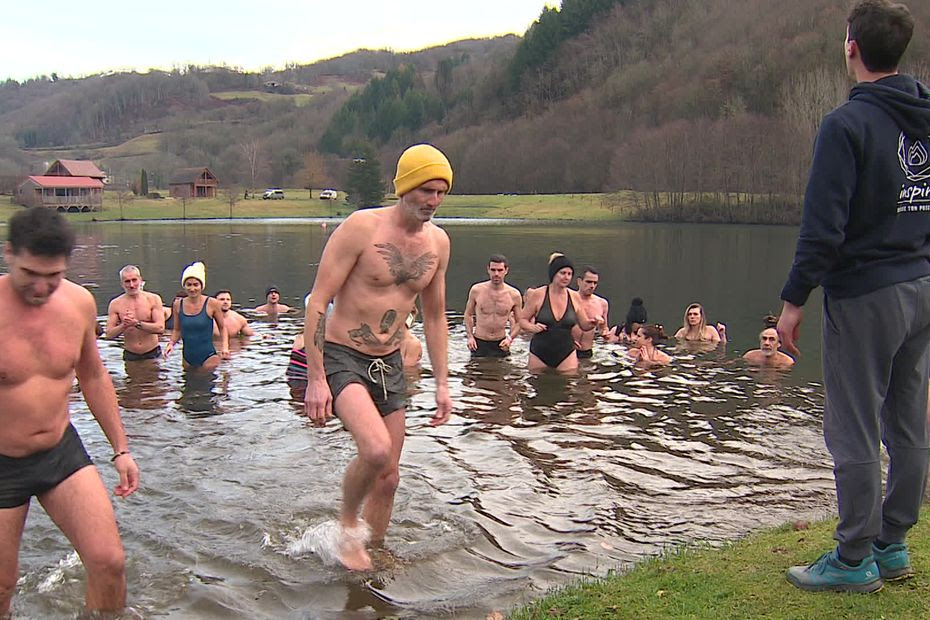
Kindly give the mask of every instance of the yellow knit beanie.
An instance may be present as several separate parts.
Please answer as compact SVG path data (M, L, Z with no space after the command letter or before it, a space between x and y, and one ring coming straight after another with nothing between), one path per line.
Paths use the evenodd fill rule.
M185 281L190 278L194 278L200 281L202 287L205 287L205 263L197 261L189 265L183 270L181 278L181 285L184 286Z
M453 176L452 167L445 155L434 147L428 144L419 144L410 147L404 151L397 163L397 172L394 181L396 196L401 196L431 180L440 179L447 182L451 191Z

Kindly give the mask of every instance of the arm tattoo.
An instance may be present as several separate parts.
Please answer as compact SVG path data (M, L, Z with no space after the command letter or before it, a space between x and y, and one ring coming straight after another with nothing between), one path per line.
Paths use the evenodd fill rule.
M387 263L391 274L394 278L395 285L399 285L410 280L418 280L432 268L438 258L436 254L427 252L416 258L409 260L405 258L394 244L385 243L374 245Z
M361 345L367 345L380 346L381 342L377 338L368 324L362 323L359 328L350 330L348 332L349 338L355 343Z
M318 311L318 323L314 335L314 344L319 351L323 351L325 340L325 332L326 318L324 313Z
M394 322L397 314L395 310L389 309L383 316L380 322L380 333L383 334L387 333Z

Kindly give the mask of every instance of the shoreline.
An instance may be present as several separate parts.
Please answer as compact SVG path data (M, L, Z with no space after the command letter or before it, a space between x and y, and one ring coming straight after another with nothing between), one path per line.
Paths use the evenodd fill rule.
M628 618L632 619L667 618L823 618L836 616L862 618L911 618L930 617L930 599L925 595L930 589L930 527L924 514L907 538L915 575L910 579L886 583L881 591L871 594L805 592L789 584L784 576L788 566L808 564L835 545L831 537L837 520L833 518L812 523L798 522L760 531L719 547L695 545L673 549L658 557L642 560L625 573L611 571L604 577L583 577L573 584L556 590L511 611L507 617L519 620L563 618Z
M734 208L724 207L708 212L704 203L696 201L690 207L666 206L644 210L644 198L641 193L626 190L609 194L547 194L447 195L440 209L439 221L487 221L505 223L537 222L618 223L720 223L774 225L793 225L795 223L774 217L773 212L745 207ZM354 206L343 201L324 200L308 197L306 190L284 189L286 198L282 200L241 199L217 198L189 199L127 197L110 192L105 193L102 207L99 211L66 214L69 220L84 222L136 221L243 220L267 219L330 221L344 218L355 210ZM0 222L4 222L21 207L10 199L0 202ZM384 205L392 204L393 196L387 195Z

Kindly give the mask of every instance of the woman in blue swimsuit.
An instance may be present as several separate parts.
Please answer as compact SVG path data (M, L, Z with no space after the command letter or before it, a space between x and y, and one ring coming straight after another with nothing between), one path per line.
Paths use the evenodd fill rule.
M571 331L576 324L584 331L592 330L597 324L585 314L577 292L568 288L574 272L572 262L562 254L555 253L550 256L548 271L549 285L528 290L526 301L521 317L521 328L532 335L528 367L532 372L550 368L565 372L573 371L579 366Z
M179 339L184 342L182 354L184 367L201 367L207 370L214 370L222 359L229 359L228 335L222 316L222 307L216 299L203 295L205 283L205 266L200 262L196 262L186 267L182 274L181 283L187 293L187 297L175 299L173 306L174 323L171 335L164 354L166 359ZM221 348L218 355L213 343L213 329L214 323L219 332Z

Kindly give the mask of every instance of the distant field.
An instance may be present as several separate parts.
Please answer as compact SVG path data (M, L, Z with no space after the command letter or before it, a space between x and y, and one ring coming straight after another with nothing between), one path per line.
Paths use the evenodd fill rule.
M601 204L600 194L568 194L564 195L449 195L437 214L442 217L594 221L620 218ZM68 214L69 219L84 221L175 219L230 218L230 205L222 199L191 199L185 204L179 199L136 199L123 203L121 211L117 197L113 192L105 192L103 211L92 213ZM343 217L355 209L344 201L344 193L336 200L321 200L317 198L320 190L314 190L314 197L310 199L307 190L285 189L285 200L240 199L232 208L232 218L297 217ZM0 221L4 221L20 207L4 202L0 208ZM392 204L393 196L385 197L385 204ZM167 190L159 190L164 196Z
M254 99L266 102L281 100L292 100L298 106L302 106L308 104L312 99L314 95L305 93L293 94L288 94L270 93L262 91L224 91L220 92L210 93L213 97L224 100L245 99Z

